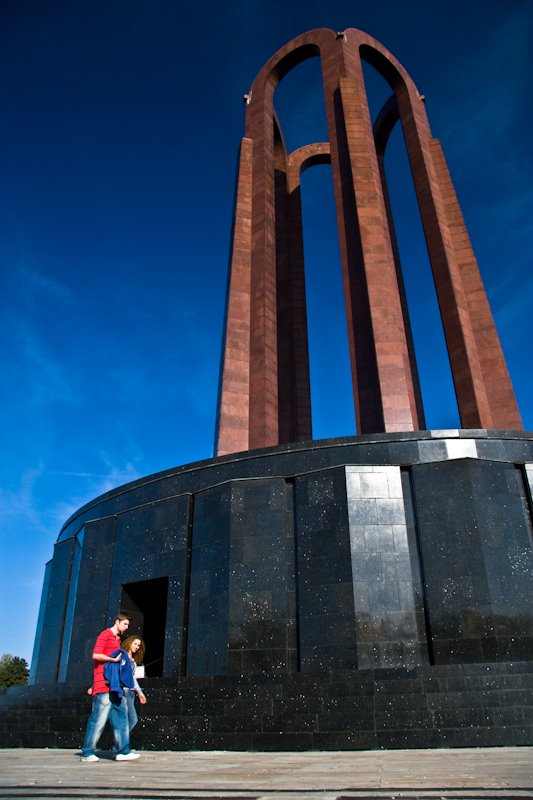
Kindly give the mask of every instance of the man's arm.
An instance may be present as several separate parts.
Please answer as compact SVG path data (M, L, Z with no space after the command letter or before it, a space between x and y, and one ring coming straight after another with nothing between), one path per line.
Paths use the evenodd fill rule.
M92 657L94 661L103 662L112 662L116 663L120 662L122 656L120 653L115 657L108 656L101 653L97 653L93 652Z

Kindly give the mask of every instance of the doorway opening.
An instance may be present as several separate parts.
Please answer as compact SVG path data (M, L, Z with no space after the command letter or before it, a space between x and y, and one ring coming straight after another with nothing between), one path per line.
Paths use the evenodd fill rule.
M146 648L145 661L146 677L162 677L163 673L168 587L168 578L165 577L122 585L121 610L130 615L131 619L128 634L138 634L144 640Z

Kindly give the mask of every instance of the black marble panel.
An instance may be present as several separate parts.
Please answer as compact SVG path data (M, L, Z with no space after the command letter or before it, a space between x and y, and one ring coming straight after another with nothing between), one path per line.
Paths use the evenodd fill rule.
M351 552L359 668L394 666L413 666L428 662L425 628L420 602L421 586L417 542L408 529L406 515L406 503L410 504L410 487L402 485L400 468L396 466L358 466L346 466L351 546Z
M73 552L68 590L68 596L65 614L60 658L58 672L58 682L65 682L70 658L70 650L74 625L74 616L77 599L77 592L83 552L84 530L83 528L73 540Z
M46 604L43 616L42 631L45 633L41 637L35 672L35 683L53 683L58 679L58 675L65 618L67 606L69 582L74 546L74 539L55 544L54 555L48 574Z
M291 492L282 478L229 483L199 494L196 499L194 514L188 632L187 671L188 675L274 672L290 670L296 648L294 617L294 551L292 543Z
M295 522L297 541L297 588L299 616L300 667L303 672L345 666L357 667L357 649L348 517L344 468L298 476L295 481Z
M231 484L225 484L200 493L195 498L193 518L193 533L191 557L186 673L192 675L224 674L227 670L228 612L231 505Z
M36 683L37 679L39 659L41 648L44 620L46 614L49 585L52 571L52 567L53 561L51 560L46 564L42 590L41 595L36 631L29 677L29 683L32 684Z
M294 616L294 549L292 537L292 490L282 478L236 482L232 484L231 502L232 506L231 528L229 599L229 625L228 654L231 665L229 672L244 674L288 672L291 662L291 653L296 651Z
M92 678L92 651L96 638L101 631L112 624L114 616L120 608L114 606L110 608L109 600L111 584L115 527L115 517L86 523L84 532L82 557L79 575L70 646L70 654L66 677L67 682L83 680L90 686Z
M523 659L533 657L532 617L533 611L533 562L531 522L522 473L511 464L463 459L441 463L415 466L412 471L418 529L423 566L427 609L435 663Z

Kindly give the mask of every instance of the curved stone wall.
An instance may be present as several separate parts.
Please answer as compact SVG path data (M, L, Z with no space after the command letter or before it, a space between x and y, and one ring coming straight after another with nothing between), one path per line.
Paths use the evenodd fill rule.
M533 472L533 434L460 430L371 435L291 445L221 457L156 474L114 490L83 507L63 526L47 569L32 669L32 682L42 684L90 679L93 638L122 606L133 614L132 630L143 633L148 645L147 674L152 677L278 675L345 669L408 668L478 662L533 660L533 562L531 512Z

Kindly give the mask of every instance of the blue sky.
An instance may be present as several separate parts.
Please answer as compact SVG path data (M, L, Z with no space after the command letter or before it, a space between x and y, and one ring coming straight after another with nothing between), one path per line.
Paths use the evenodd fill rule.
M533 339L533 168L532 145L533 6L529 0L452 0L448 3L245 0L190 5L160 0L77 0L17 0L0 8L0 267L0 361L4 378L0 402L0 650L30 659L44 570L61 524L78 506L106 490L143 475L211 456L237 151L244 126L243 94L265 61L291 38L314 27L361 28L385 44L408 70L425 97L433 135L441 138L488 292L526 428L533 429L533 401L529 346ZM308 279L314 437L354 434L332 194L328 166L306 172L302 181ZM391 182L429 427L454 427L457 417L431 280L398 130L391 141ZM313 59L289 75L278 89L276 101L289 148L324 138L323 101L311 85L319 64ZM384 95L381 79L367 73L372 106Z

